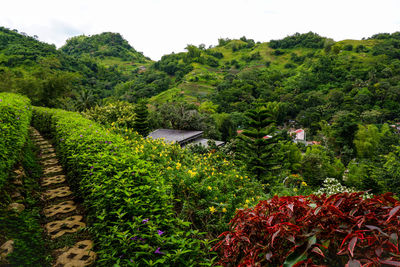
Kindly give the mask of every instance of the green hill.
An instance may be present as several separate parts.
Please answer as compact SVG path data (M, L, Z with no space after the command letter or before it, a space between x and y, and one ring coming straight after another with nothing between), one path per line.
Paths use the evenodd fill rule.
M74 37L67 40L65 45L59 49L70 56L79 57L87 56L95 59L100 63L106 66L112 66L117 65L125 69L133 69L137 64L142 65L151 61L149 58L145 57L142 53L137 51L118 33L104 32L104 33L88 36L83 35Z
M0 92L4 91L20 93L29 96L34 105L41 105L53 107L59 107L67 109L82 109L91 105L96 98L103 98L111 95L113 87L117 84L128 80L128 76L120 71L115 67L106 67L90 57L74 57L67 54L61 50L57 50L55 46L47 44L25 34L2 27L0 27Z
M316 109L331 110L331 115L318 114L319 118L329 119L338 107L332 107L333 94L339 94L341 103L359 98L357 113L373 109L379 109L393 119L396 112L400 112L399 95L397 84L399 57L400 52L396 33L385 39L375 37L365 40L345 40L337 42L313 33L290 35L282 40L273 40L269 43L256 43L243 37L239 40L220 39L217 46L209 48L190 46L186 47L189 52L164 56L154 67L169 74L173 82L168 90L152 97L150 102L156 105L175 99L182 99L194 103L201 103L210 100L219 106L218 112L246 111L255 99L261 98L265 101L277 101L288 104L287 117L295 118L301 113ZM316 97L315 101L305 103L301 100ZM396 92L389 97L388 91ZM382 99L382 89L386 98ZM183 73L183 69L189 70ZM330 105L328 109L324 105ZM305 123L309 127L311 123Z

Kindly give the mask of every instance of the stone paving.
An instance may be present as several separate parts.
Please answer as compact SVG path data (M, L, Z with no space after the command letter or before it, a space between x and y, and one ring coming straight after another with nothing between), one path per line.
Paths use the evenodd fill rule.
M73 193L70 189L67 183L67 178L63 173L63 169L56 157L56 151L49 141L42 137L38 131L33 129L32 139L39 148L41 152L39 156L43 169L44 176L40 182L44 189L43 199L47 204L43 211L44 217L54 219L43 226L51 240L55 240L62 236L77 232L86 226L83 215L78 213L78 209L73 199ZM96 253L92 251L93 243L91 240L81 240L71 247L67 247L54 251L57 257L53 266L60 267L79 267L92 265L95 261L96 257Z

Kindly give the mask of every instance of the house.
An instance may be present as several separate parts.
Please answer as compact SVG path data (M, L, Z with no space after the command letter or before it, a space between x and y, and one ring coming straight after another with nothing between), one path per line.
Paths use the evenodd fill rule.
M289 132L292 137L293 135L294 139L293 141L296 143L302 143L306 144L306 133L304 129L297 129Z
M164 139L165 142L170 143L178 143L182 148L189 144L199 144L205 146L203 147L208 147L208 143L209 139L202 138L203 131L176 130L173 129L157 129L149 134L148 137L155 139ZM220 146L225 143L221 141L215 141L216 145Z

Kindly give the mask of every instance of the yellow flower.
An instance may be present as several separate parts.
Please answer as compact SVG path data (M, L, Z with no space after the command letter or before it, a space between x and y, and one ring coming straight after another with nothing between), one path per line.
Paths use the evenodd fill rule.
M210 186L206 187L209 189L207 190L212 190L212 187Z
M212 213L216 212L216 208L215 210L214 206L210 206L212 207L209 207L210 212Z
M294 188L293 191L296 192L299 190L296 188Z
M178 169L178 171L181 167L181 163L178 162L176 165L176 169Z
M250 200L246 199L245 203L246 201L246 203L250 203Z
M222 210L222 212L226 213L227 211L228 210L224 207Z
M198 173L191 171L193 170L188 170L188 172L192 178L193 177Z
M303 186L307 186L307 183L303 181L301 184Z

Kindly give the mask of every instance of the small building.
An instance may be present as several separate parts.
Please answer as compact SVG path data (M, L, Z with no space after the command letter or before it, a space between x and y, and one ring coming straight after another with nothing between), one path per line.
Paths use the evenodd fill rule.
M165 142L170 143L178 143L182 148L189 144L199 144L205 146L203 147L208 147L208 143L209 139L202 138L203 131L178 130L171 129L157 129L149 134L148 137L155 139L164 139ZM216 145L220 146L225 143L221 141L215 141Z
M306 133L304 129L295 129L297 130L290 131L290 135L294 137L294 140L292 140L296 143L302 143L307 144L306 141Z

